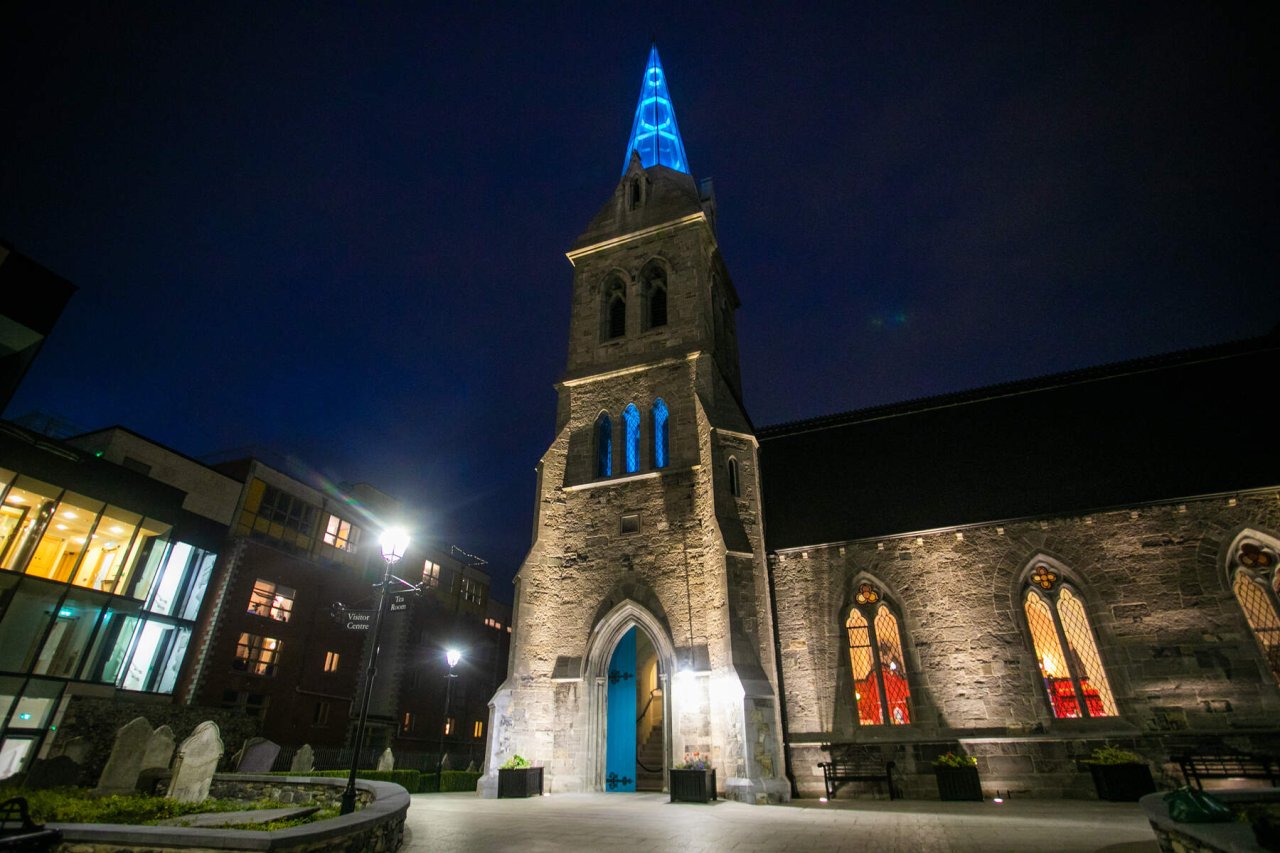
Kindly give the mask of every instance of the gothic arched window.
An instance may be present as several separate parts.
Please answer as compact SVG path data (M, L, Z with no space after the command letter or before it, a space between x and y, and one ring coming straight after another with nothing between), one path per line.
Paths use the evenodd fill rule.
M636 473L639 469L640 447L640 414L635 404L630 404L624 409L623 416L625 436L624 455L625 469L627 473Z
M648 329L665 326L668 320L668 303L667 278L664 270L658 263L652 263L646 267L641 276L644 302L644 328Z
M626 291L625 284L619 279L615 277L608 280L602 290L602 339L609 340L624 336L626 331Z
M657 398L652 406L651 414L653 445L653 468L665 468L669 463L669 443L668 428L669 414L667 406L662 398Z
M878 588L868 582L861 582L855 595L855 602L846 620L855 704L859 725L903 725L910 723L909 688L898 618L883 599Z
M737 458L730 456L727 462L727 476L730 493L735 497L739 497L741 494L740 488L739 467Z
M609 477L612 473L612 422L607 414L601 413L598 417L595 425L596 477Z
M1273 676L1280 683L1280 602L1277 598L1277 587L1280 577L1277 573L1277 552L1273 545L1251 537L1240 542L1232 553L1231 570L1232 589Z
M1042 679L1055 718L1101 717L1117 715L1116 706L1082 599L1077 591L1060 582L1059 572L1040 562L1032 569L1023 598L1024 609Z

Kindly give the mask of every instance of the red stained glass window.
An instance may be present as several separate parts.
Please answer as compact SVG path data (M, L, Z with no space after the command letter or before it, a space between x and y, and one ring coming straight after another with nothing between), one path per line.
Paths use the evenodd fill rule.
M1117 710L1082 601L1069 589L1063 586L1056 596L1047 596L1033 588L1027 590L1024 605L1038 664L1052 710L1056 718L1100 717L1117 715Z
M846 625L849 637L850 659L855 703L860 725L902 725L910 723L910 693L897 618L882 601L878 606L855 607L851 609ZM857 601L879 601L878 590L873 596L859 595ZM869 585L864 584L860 592L865 592Z

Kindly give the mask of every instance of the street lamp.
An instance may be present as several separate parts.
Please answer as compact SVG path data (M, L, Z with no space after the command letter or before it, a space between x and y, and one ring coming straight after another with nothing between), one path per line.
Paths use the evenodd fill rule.
M442 775L444 758L445 736L448 730L449 722L449 714L452 684L456 676L454 669L461 658L461 653L455 649L447 649L445 657L449 667L446 684L446 694L444 710L444 720L441 729L437 775L438 792L443 790L443 780Z
M376 665L382 620L388 588L391 582L393 568L404 555L410 540L408 533L401 528L388 528L381 536L381 552L385 565L384 575L378 587L379 591L378 603L373 625L373 634L369 652L349 776L346 787L341 797L340 814L350 814L355 810L356 794L355 784L360 749L363 740Z

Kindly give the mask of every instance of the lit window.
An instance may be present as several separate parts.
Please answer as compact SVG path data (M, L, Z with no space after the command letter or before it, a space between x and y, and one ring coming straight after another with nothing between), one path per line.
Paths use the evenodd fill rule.
M439 587L441 569L440 565L436 564L429 560L425 560L423 568L422 582L425 588L435 588Z
M326 701L320 701L316 703L313 713L313 724L319 726L327 724L329 717L330 707L330 703Z
M333 651L328 651L325 656L324 667L323 671L327 673L333 673L338 671L340 659L340 653Z
M478 720L474 722L473 729L473 738L482 738L484 723Z
M1116 707L1082 600L1070 587L1059 583L1059 575L1046 566L1038 565L1032 571L1024 597L1024 609L1042 679L1055 718L1103 717L1117 715Z
M1232 588L1268 667L1275 679L1280 682L1280 604L1277 599L1277 587L1280 577L1277 573L1277 554L1274 546L1260 539L1242 541L1234 551L1232 559Z
M740 496L739 466L736 458L731 456L728 460L727 465L727 474L729 490L732 495L736 497Z
M902 725L910 723L910 694L898 620L874 585L864 581L859 587L846 624L848 634L855 705L860 725Z
M323 538L325 543L341 550L348 551L354 551L359 540L360 529L349 522L331 514L328 519L326 530Z
M640 445L640 414L635 404L630 404L624 409L623 416L625 431L625 469L627 473L636 473L639 469Z
M415 720L414 714L407 712L403 715L401 727L402 733L409 733L413 731Z
M651 412L652 432L653 440L653 462L654 468L663 468L669 464L668 409L663 399L659 398L655 400Z
M255 581L249 602L248 612L282 622L289 621L296 593L294 589L259 579Z
M455 718L451 717L447 717L445 722L444 731L444 735L453 735L456 724Z
M612 473L612 422L607 414L601 413L597 419L595 427L596 455L596 477L609 477Z
M245 633L240 633L232 668L255 675L274 676L282 645L279 640Z

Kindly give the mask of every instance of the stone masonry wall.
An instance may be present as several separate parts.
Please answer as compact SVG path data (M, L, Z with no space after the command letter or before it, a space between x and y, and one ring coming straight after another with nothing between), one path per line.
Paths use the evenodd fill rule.
M802 792L821 791L822 743L873 745L898 764L908 790L929 794L932 756L959 746L978 757L985 787L1043 795L1092 796L1092 787L1074 761L1108 740L1143 753L1172 782L1170 753L1212 745L1274 751L1279 744L1280 694L1229 586L1226 551L1241 530L1254 529L1273 536L1280 527L1280 493L1274 490L1058 518L1015 522L794 550L776 555L774 578L792 768ZM1035 559L1047 559L1082 594L1119 715L1092 719L1055 719L1046 697L1021 603L1026 573ZM907 726L857 726L844 620L857 582L873 581L900 615L913 719Z

